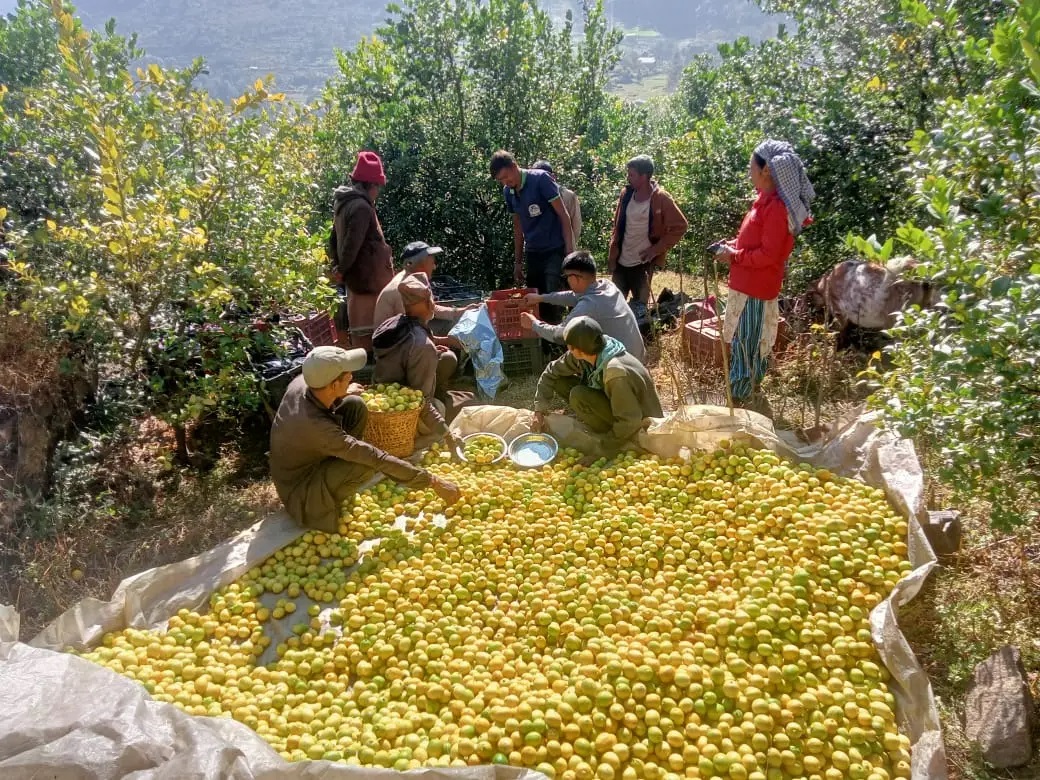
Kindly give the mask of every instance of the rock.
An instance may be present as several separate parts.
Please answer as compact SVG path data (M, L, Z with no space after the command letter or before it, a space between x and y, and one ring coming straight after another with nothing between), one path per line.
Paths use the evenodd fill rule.
M928 517L924 524L923 529L927 538L936 554L941 557L954 554L960 549L962 536L962 526L960 520L960 512L956 510L928 511Z
M1025 765L1030 761L1032 750L1031 730L1032 700L1018 648L1006 645L976 667L966 698L965 709L965 729L967 737L977 744L985 760L994 767L1007 768Z

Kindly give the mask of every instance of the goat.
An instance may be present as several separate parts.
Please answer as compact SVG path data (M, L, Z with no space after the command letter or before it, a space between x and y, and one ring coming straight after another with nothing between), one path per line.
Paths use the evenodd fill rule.
M858 259L851 259L841 262L816 282L807 294L810 306L825 310L836 323L840 333L839 344L847 344L847 332L852 325L865 330L887 330L895 325L899 312L910 306L928 307L937 303L939 296L938 288L930 282L905 279L904 272L915 264L911 258L895 258L883 266Z

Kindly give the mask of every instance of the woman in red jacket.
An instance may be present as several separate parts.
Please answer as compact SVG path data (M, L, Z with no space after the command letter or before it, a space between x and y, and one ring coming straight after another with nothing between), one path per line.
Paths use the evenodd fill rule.
M743 223L736 239L720 244L717 259L730 264L729 289L723 336L731 346L729 382L735 404L747 405L765 375L769 356L776 339L779 316L778 298L788 260L796 237L811 220L809 209L815 193L806 175L802 161L788 142L768 140L758 146L751 157L749 175L758 195Z

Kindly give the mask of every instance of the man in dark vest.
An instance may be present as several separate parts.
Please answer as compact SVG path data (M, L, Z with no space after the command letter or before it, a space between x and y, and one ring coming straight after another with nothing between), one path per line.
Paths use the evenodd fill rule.
M347 291L347 316L351 333L351 345L368 349L371 345L374 311L379 293L394 275L391 249L385 240L374 204L386 182L381 160L375 152L363 151L359 155L348 185L338 187L334 193L334 230L337 270Z

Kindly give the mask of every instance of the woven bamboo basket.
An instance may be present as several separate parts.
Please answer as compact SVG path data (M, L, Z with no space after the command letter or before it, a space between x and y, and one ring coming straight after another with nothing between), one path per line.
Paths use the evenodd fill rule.
M404 458L409 457L414 452L418 421L422 410L421 408L402 411L369 411L364 436L365 441L395 457Z

